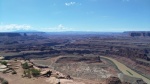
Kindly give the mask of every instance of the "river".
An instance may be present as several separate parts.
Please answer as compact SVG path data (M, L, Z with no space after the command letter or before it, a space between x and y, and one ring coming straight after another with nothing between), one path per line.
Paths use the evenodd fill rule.
M143 76L132 70L123 64L112 58L104 56L101 56L101 57L112 61L118 68L123 74L133 77L141 78L148 84L150 84L150 80L147 78ZM127 71L128 71L128 72L127 73ZM129 74L129 72L130 72L130 73ZM131 74L132 74L132 75L131 76Z

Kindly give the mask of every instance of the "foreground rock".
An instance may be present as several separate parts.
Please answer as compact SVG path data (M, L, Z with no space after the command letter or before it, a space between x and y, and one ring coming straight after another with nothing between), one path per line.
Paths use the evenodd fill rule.
M7 66L3 65L0 64L0 72L6 71L8 69Z
M120 79L117 77L110 77L106 79L106 84L122 84Z

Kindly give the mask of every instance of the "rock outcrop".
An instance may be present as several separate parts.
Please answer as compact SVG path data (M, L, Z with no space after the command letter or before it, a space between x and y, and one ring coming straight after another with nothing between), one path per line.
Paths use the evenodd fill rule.
M110 77L106 79L106 84L122 84L120 79L117 77Z
M124 32L128 34L130 35L128 36L135 37L150 37L150 31L133 31L129 32Z

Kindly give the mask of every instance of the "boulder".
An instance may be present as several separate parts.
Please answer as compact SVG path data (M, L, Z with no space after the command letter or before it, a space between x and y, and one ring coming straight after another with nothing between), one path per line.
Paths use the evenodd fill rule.
M5 58L2 56L0 56L0 60L3 60Z
M7 66L3 65L0 64L0 72L6 71L8 69Z

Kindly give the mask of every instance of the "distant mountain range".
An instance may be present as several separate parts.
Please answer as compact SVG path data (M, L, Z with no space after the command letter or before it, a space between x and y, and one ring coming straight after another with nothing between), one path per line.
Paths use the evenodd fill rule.
M11 32L15 32L22 33L27 32L40 32L42 31L32 30L18 30L14 31Z
M121 36L119 35L123 36L121 35L125 36L123 35L128 36L134 37L137 36L139 37L140 36L147 37L148 36L149 38L150 34L150 31L132 31L118 32L101 32L87 31L69 31L55 32L45 32L34 30L16 30L18 31L6 32L7 33L20 33L22 36L25 32L27 35L96 35L94 34L99 35L112 35L110 36L114 35L117 36L115 35L119 36L117 35Z
M150 31L126 31L128 32L123 32L125 33L132 37L150 37Z

